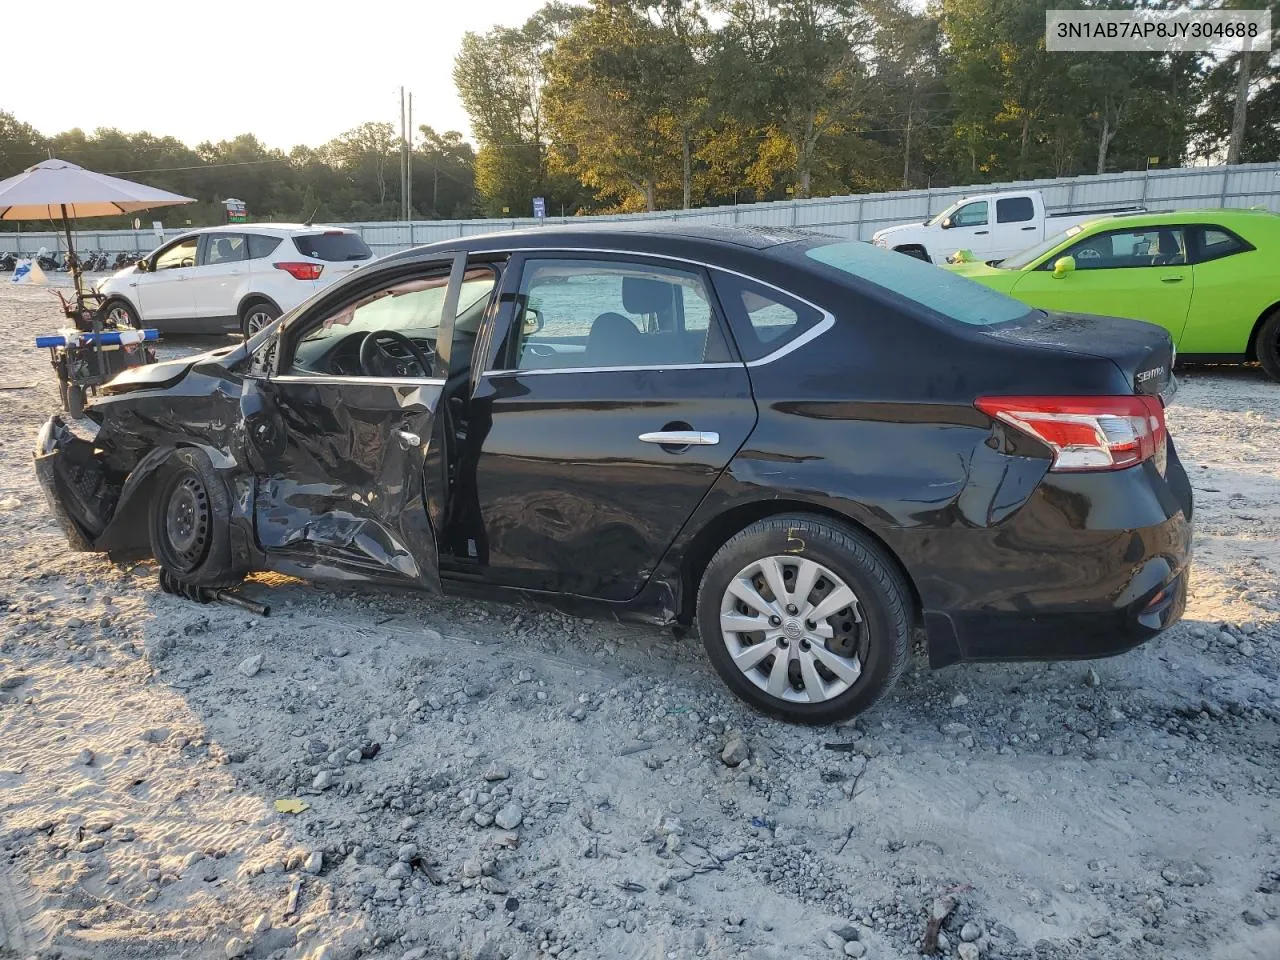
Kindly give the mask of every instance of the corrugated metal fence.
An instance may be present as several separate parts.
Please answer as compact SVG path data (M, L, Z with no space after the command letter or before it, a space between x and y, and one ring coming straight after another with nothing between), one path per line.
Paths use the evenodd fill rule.
M530 218L405 222L379 222L344 224L358 231L378 256L440 240L503 230L571 223L650 220L667 221L688 220L707 224L799 227L865 241L882 226L925 219L963 196L1000 190L1040 189L1049 208L1092 209L1134 204L1153 209L1262 206L1280 214L1280 163L1271 163L1134 172L789 201L767 202L641 214L582 217L548 217L541 221ZM159 245L155 233L148 229L137 231L75 231L77 250L144 253ZM0 232L0 251L33 253L42 248L61 251L66 239L58 232ZM165 237L173 238L184 231L168 226Z

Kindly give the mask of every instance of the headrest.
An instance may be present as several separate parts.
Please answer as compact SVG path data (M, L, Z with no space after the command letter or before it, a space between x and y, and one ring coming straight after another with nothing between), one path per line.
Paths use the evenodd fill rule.
M674 301L672 284L665 282L642 277L624 276L622 283L623 307L630 314L644 314L661 313L670 311Z

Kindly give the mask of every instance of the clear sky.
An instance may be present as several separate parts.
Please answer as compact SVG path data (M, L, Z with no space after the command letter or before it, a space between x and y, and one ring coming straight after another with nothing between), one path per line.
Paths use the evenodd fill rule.
M467 118L451 79L453 60L465 31L482 32L497 24L517 26L543 5L541 0L216 0L208 5L178 0L160 3L104 0L60 0L52 5L8 4L3 15L4 50L0 57L0 106L47 135L77 126L87 131L102 126L174 136L190 144L252 132L268 145L287 149L300 142L315 146L364 121L381 120L399 124L399 86L414 93L414 127L426 122L438 130L458 129L469 137ZM64 46L57 41L63 29L68 35ZM29 28L30 42L20 40Z

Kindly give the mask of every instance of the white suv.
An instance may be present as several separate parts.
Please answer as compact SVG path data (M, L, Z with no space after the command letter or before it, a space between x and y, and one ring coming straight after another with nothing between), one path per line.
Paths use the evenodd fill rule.
M99 282L95 288L104 298L103 316L123 326L153 327L165 332L200 333L240 332L248 337L322 288L374 258L361 236L350 230L335 227L279 224L234 224L186 233L163 245L137 263Z

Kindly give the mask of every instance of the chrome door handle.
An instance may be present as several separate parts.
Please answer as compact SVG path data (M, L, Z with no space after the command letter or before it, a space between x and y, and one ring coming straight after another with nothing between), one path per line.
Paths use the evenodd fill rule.
M420 435L409 431L401 430L397 430L396 434L401 442L402 446L406 449L420 446L422 441Z
M638 439L643 442L669 446L712 445L718 444L719 436L717 432L701 431L660 431L640 434Z

